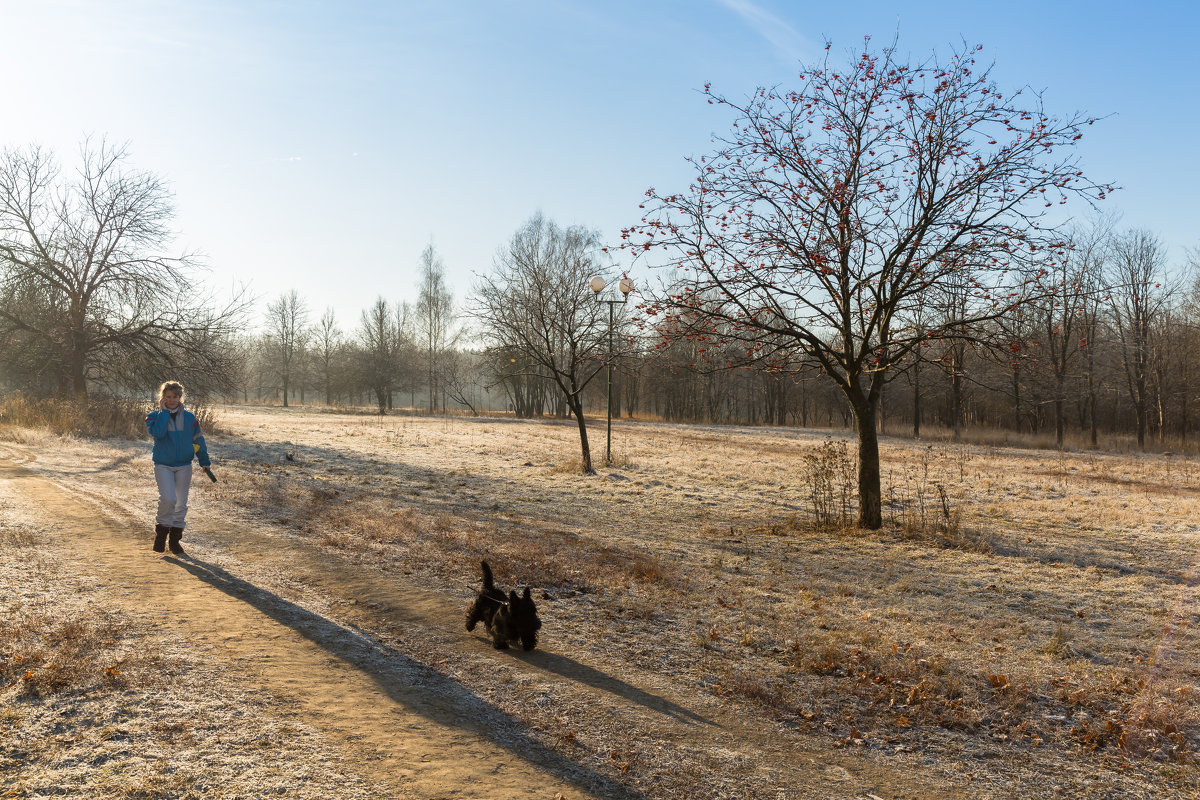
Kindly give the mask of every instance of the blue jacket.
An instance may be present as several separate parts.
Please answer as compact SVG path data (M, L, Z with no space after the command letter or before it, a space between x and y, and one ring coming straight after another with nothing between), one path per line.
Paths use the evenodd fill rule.
M177 409L174 420L170 411L161 408L146 415L145 422L148 430L154 441L152 458L154 463L174 467L186 466L197 456L200 467L208 467L210 462L201 428L195 416L181 406Z

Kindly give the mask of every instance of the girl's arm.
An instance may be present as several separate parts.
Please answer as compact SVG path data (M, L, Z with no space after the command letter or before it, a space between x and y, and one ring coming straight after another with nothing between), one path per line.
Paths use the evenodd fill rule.
M199 464L202 468L206 468L210 466L211 462L207 451L206 444L201 428L198 421L193 421L193 435L192 439L193 445Z
M148 431L153 438L158 439L162 439L167 436L169 419L169 414L161 410L157 410L152 412L146 416L145 421Z

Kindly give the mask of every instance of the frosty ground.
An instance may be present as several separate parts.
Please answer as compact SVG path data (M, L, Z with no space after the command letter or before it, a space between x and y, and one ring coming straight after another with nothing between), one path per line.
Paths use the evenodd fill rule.
M1185 457L1052 452L884 439L886 528L866 533L818 518L840 510L847 460L842 434L784 429L684 426L621 421L614 425L614 466L579 475L577 430L572 423L491 418L380 417L231 406L208 441L221 483L195 483L184 558L151 553L153 492L147 442L73 439L9 428L0 444L0 796L189 797L594 797L685 798L1191 797L1200 792L1196 615L1200 466ZM496 651L461 625L484 557L505 585L533 585L545 626L542 645L531 654Z

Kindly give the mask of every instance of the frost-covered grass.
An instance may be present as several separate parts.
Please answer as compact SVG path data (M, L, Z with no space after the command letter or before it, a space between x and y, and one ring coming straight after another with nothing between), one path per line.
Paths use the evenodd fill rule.
M258 798L268 794L312 799L377 797L359 777L341 765L339 754L330 750L312 727L264 693L251 690L180 638L158 630L150 618L105 595L102 581L60 544L6 486L0 493L0 797L161 798L165 799Z
M867 533L819 516L818 490L830 478L836 507L840 435L825 432L621 422L614 426L615 466L602 467L602 426L592 426L598 476L580 476L574 424L506 419L373 417L234 407L220 413L230 433L209 438L219 483L196 491L196 520L228 518L289 545L330 553L387 582L402 576L453 604L464 602L486 556L505 585L531 584L545 594L546 644L632 688L657 679L696 708L720 708L760 723L774 739L883 759L916 758L929 774L959 774L963 765L1002 790L978 797L1058 792L1069 797L1106 796L1098 790L1184 797L1200 788L1196 760L1200 739L1200 672L1196 668L1200 466L1187 458L1037 451L883 438L885 529ZM746 777L774 758L747 738L738 758L690 759L704 733L680 727L670 745L634 720L594 714L607 695L580 683L577 697L519 672L492 686L487 669L446 651L423 652L413 636L409 655L440 668L531 728L552 733L571 756L654 797L686 797L742 764ZM142 443L49 440L30 446L43 473L65 477L86 471L92 488L135 515L154 501ZM354 604L354 625L381 638L395 632L387 615ZM331 609L356 602L352 594L324 584Z

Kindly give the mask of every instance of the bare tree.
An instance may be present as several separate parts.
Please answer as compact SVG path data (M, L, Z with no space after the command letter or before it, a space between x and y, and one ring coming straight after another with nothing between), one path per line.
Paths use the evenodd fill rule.
M322 315L315 330L315 341L316 351L326 405L332 405L333 390L336 358L342 343L342 332L337 326L333 309L329 307Z
M652 310L669 316L700 308L705 319L690 334L710 337L715 324L747 350L773 347L780 340L817 364L841 392L853 414L858 437L859 526L878 529L882 523L877 418L882 388L892 368L928 336L956 336L1043 292L1039 278L1020 269L1029 258L1061 243L1044 216L1046 208L1075 195L1103 198L1106 188L1086 182L1070 149L1092 120L1077 115L1058 120L1044 112L1038 95L1005 97L969 49L913 66L896 60L893 47L874 54L868 46L846 66L823 61L802 71L800 88L793 91L762 88L742 104L705 89L709 101L735 113L732 135L718 139L716 152L693 161L697 176L686 192L647 191L648 213L642 224L625 232L627 247L666 254L665 266L681 269L689 282L661 294ZM939 330L921 330L908 322L919 296L953 279L971 287L962 315L944 315Z
M1163 287L1166 253L1160 241L1148 231L1132 229L1114 237L1107 269L1107 284L1110 309L1121 350L1121 359L1130 398L1134 406L1138 448L1144 450L1149 411L1148 385L1154 320L1161 314L1169 299L1169 291Z
M1049 295L1039 303L1043 338L1046 344L1045 357L1049 360L1053 373L1053 397L1056 439L1056 446L1062 450L1065 440L1065 420L1066 382L1075 363L1088 348L1089 309L1098 291L1103 265L1105 246L1110 233L1106 223L1102 218L1090 228L1078 227L1072 231L1070 253L1066 259L1052 260L1047 264Z
M453 297L446 284L444 264L431 243L423 251L420 260L420 288L414 316L416 338L425 355L429 398L429 412L434 413L439 386L439 361L448 349L456 345L451 333L454 320Z
M1181 399L1179 428L1181 445L1186 445L1191 431L1191 407L1197 396L1196 383L1196 362L1200 349L1200 250L1192 250L1187 253L1183 283L1187 290L1180 304L1181 328L1176 334L1181 340L1179 358L1181 377Z
M362 378L375 397L381 416L394 406L394 392L402 387L405 351L409 344L406 328L408 323L408 306L404 304L390 304L380 296L369 309L363 312L358 333Z
M240 325L248 302L241 295L220 306L193 281L198 259L192 254L168 255L173 209L169 190L157 175L127 167L127 148L85 141L81 149L81 164L74 175L64 175L50 152L36 146L23 150L7 149L0 153L0 344L16 353L25 369L50 380L57 392L83 398L91 385L157 381L167 372L189 379L196 378L215 391L231 388L237 367L228 359L225 346Z
M461 350L457 348L451 348L444 353L441 376L445 392L450 399L468 408L473 416L478 416L476 393L480 385L481 359L479 352Z
M517 350L530 364L555 383L578 425L583 472L594 474L583 409L582 392L602 369L608 315L588 285L592 276L610 277L608 268L600 258L598 234L578 226L561 228L538 213L514 233L510 242L497 253L491 273L481 277L475 289L472 313L481 323L484 335L495 348Z
M275 370L282 386L284 407L289 407L289 391L298 372L304 351L311 333L307 324L308 312L306 304L294 289L281 295L275 302L268 305L266 317L266 338L273 352Z
M506 345L495 345L485 349L481 355L488 378L490 387L498 385L502 388L516 417L525 419L544 416L548 402L548 392L555 390L540 364L517 347Z

